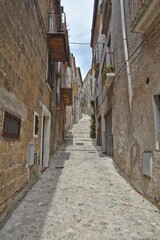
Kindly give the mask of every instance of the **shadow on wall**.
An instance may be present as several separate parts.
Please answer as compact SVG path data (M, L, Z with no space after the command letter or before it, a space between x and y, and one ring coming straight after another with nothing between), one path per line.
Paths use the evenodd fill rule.
M63 170L65 161L70 160L70 153L65 151L67 146L73 144L73 135L68 133L65 140L57 154L51 160L51 164L49 168L42 174L36 184L32 188L29 192L24 198L24 199L16 210L16 215L12 215L8 221L10 221L10 228L6 230L4 225L4 233L1 233L5 235L0 236L1 239L13 239L16 232L16 236L19 236L19 239L24 239L24 234L22 234L21 231L24 233L23 228L26 228L26 223L30 222L29 223L31 227L32 223L34 228L33 232L25 230L26 234L30 239L41 239L43 232L43 228L47 219L49 210L53 206L51 206L57 187L59 180ZM19 219L22 219L20 224ZM36 220L36 226L34 223ZM18 223L17 225L14 223Z
M89 136L86 139L83 135L80 128L80 132L76 132L80 138L75 138L73 143L73 136L71 130L67 133L64 141L57 154L51 160L51 165L41 176L37 183L33 187L21 203L16 211L16 215L14 214L9 221L10 227L4 229L4 236L0 234L0 239L14 239L14 234L20 238L18 239L41 239L48 233L44 232L46 223L52 225L52 220L56 218L61 212L61 204L66 204L66 200L68 193L68 188L60 189L64 195L64 199L55 197L55 196L63 169L66 161L67 161L71 158L71 154L67 148L69 146L76 145L75 149L71 152L78 151L81 153L81 151L86 151L87 160L91 161L98 156L94 154L98 151L98 155L102 158L107 156L103 155L100 147L96 145L96 139L90 139ZM59 204L60 208L56 209L54 204L54 199L56 199L55 201L63 201ZM53 227L59 228L59 224L58 220L53 223L58 225ZM57 239L55 235L53 234L53 239ZM52 211L49 210L52 208ZM50 231L48 228L48 232Z

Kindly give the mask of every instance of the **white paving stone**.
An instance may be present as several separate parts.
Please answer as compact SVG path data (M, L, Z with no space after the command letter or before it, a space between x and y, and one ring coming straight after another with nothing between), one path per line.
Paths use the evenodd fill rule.
M160 211L154 206L133 190L126 182L116 171L113 164L112 159L102 154L99 147L95 146L95 141L89 138L89 130L90 120L88 116L84 116L68 133L64 143L52 161L51 165L42 176L23 200L19 206L13 213L11 217L0 233L0 240L72 240L160 240ZM76 145L76 143L85 143L82 145Z

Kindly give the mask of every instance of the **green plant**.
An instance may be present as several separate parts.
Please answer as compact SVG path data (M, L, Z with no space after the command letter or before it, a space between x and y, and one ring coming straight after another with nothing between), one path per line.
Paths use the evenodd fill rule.
M56 74L56 78L59 79L62 77L62 73L61 72L57 72Z
M95 121L95 115L94 112L91 116L92 121Z
M92 110L94 111L94 107L95 105L94 100L91 100L90 102Z
M114 66L109 64L110 65L104 65L102 72L102 75L105 76L106 76L107 73L112 73L114 70Z

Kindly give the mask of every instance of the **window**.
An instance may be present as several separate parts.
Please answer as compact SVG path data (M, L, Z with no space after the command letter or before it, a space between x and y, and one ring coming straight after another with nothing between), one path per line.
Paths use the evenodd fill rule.
M34 113L34 137L38 138L36 137L38 137L39 127L39 116L35 111Z
M4 119L3 130L3 137L13 138L15 139L19 139L20 137L20 133L21 119L5 111Z
M154 98L154 115L155 129L156 145L156 149L160 149L160 95L155 95Z

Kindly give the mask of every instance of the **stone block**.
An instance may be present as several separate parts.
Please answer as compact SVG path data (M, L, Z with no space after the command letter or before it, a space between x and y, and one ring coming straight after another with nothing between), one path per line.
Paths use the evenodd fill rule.
M3 203L5 204L0 205L0 213L2 213L7 207L7 203ZM1 216L0 218L0 225L1 223Z
M17 154L16 159L16 164L20 164L24 162L24 155L22 151L21 153Z
M8 168L8 160L7 162L6 158L4 154L1 156L0 157L0 169L3 169L4 170ZM1 143L0 142L0 144L1 144Z
M16 176L19 177L22 175L22 164L18 164L16 167Z
M13 156L9 156L7 162L8 160L8 167L13 167L15 164L15 159L14 154Z
M2 170L0 172L0 186L3 186L5 183L5 172L6 171Z
M17 176L17 167L15 166L13 167L12 168L12 179L15 180L16 180Z
M13 181L8 185L6 185L6 192L5 199L9 199L10 198L14 195L15 191L15 186L16 182L14 181Z
M5 184L10 184L12 180L12 169L11 168L7 168L9 169L5 170Z
M5 187L1 187L0 198L0 205L4 202L4 198L6 193L6 188Z
M16 180L15 188L17 192L18 191L19 191L23 186L24 188L25 182L27 186L27 177L25 176L23 176L19 178Z

